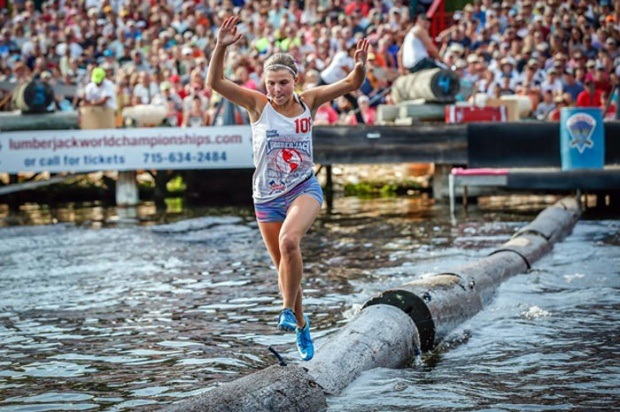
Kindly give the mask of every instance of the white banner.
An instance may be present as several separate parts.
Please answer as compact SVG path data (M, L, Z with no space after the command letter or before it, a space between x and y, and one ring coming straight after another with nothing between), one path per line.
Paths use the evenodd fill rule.
M0 133L0 172L14 173L30 171L69 172L80 172L114 170L122 171L144 169L148 170L253 168L252 155L251 130L250 126L231 126L215 127L195 128L150 128L82 130L34 131Z

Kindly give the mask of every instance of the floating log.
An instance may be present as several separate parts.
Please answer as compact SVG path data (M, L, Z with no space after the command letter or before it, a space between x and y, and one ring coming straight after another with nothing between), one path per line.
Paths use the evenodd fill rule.
M410 363L420 351L418 333L414 323L408 315L391 305L376 305L365 310L343 327L328 340L317 346L316 356L304 365L303 369L292 365L284 366L274 366L220 386L199 396L172 406L167 412L194 411L234 411L239 412L278 411L320 411L326 408L325 394L337 394L364 371L379 367L390 368L402 367ZM302 405L303 397L308 397Z
M318 411L327 409L326 399L320 387L311 380L303 368L291 365L285 366L275 365L222 386L176 405L166 410L173 412L200 412L204 411L223 412L233 411L238 412L298 411Z
M58 111L53 113L31 114L23 114L20 110L8 112L0 112L0 131L4 132L11 131L42 130L60 130L77 129L79 126L78 120L79 116L77 111Z
M407 100L424 99L430 102L453 102L460 89L460 80L458 76L454 71L437 68L423 70L413 73L400 76L393 82L391 95L395 103L399 103Z
M377 305L363 311L335 334L317 346L315 357L305 364L308 372L323 389L328 394L338 394L364 371L379 367L388 368L399 368L410 364L416 355L420 353L420 342L418 332L414 323L405 313L390 305Z
M551 250L553 243L562 239L571 231L579 216L580 209L577 201L564 199L541 212L534 221L516 233L514 237L488 256L471 264L455 268L451 272L431 276L405 284L399 288L388 290L366 302L364 307L379 304L393 305L408 313L415 323L419 333L422 350L430 350L457 326L470 318L478 312L489 302L498 286L505 280L513 275L527 271L535 261ZM541 237L537 232L544 233Z
M366 302L358 316L317 347L315 358L304 364L306 369L294 367L272 367L218 387L198 397L174 405L171 411L217 411L224 410L253 411L269 411L290 410L318 411L326 409L326 402L321 401L321 395L311 391L312 402L301 408L298 404L299 393L310 388L319 388L327 394L338 394L364 371L377 367L396 368L411 363L420 350L430 350L456 327L476 314L491 300L498 286L506 279L518 273L524 273L534 262L551 249L553 242L559 241L571 231L578 218L580 210L577 201L571 200L559 202L540 213L537 218L497 250L481 260L455 268L451 271L423 278L384 292ZM282 393L294 394L283 399ZM230 406L224 402L237 402Z

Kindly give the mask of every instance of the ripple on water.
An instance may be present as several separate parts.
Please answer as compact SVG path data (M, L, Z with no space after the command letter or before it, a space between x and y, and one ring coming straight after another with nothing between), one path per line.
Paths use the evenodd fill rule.
M68 362L54 362L37 362L25 365L21 367L21 371L0 371L0 376L4 376L14 378L28 377L41 378L67 378L83 376L89 374L97 373L98 369L91 366Z
M9 397L23 400L0 404L0 411L72 410L87 408L111 411L149 409L209 390L218 382L276 362L266 347L272 345L288 360L299 362L293 335L276 333L275 320L281 301L277 292L276 271L260 239L259 228L237 216L220 218L215 216L159 226L89 229L74 226L0 229L0 342L0 357L7 362L0 377L0 390ZM544 402L581 409L610 406L618 383L618 340L609 328L619 322L617 248L618 223L580 222L573 235L538 262L530 273L516 276L500 288L493 303L455 333L471 330L470 336L435 354L420 368L372 372L331 404L330 411L486 410L492 405L520 405L527 409L544 410ZM495 244L509 238L523 222L495 222L505 214L469 215L467 223L451 225L446 209L435 205L423 217L403 207L407 201L358 201L353 208L336 205L334 214L321 214L304 242L306 308L313 318L313 336L317 341L336 331L365 300L391 286L468 263L489 252ZM37 396L64 392L94 396L83 400L32 400L22 394ZM524 314L536 307L553 315L528 318Z

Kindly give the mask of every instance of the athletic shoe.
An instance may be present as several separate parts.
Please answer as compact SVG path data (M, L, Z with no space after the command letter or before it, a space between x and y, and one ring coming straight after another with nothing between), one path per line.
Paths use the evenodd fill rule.
M302 328L296 328L296 341L298 350L301 356L302 360L307 361L313 358L314 352L314 348L313 341L310 335L310 321L307 315L304 315L305 322L305 326Z
M282 331L290 332L295 331L297 327L297 323L294 312L289 308L284 308L280 313L278 317L278 329Z

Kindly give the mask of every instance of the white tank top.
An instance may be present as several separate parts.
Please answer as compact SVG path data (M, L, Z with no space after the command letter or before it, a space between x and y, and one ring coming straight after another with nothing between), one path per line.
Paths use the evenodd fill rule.
M252 133L254 164L256 168L253 178L253 198L256 203L264 203L288 192L300 183L307 179L314 171L312 139L312 118L311 113L307 106L301 102L304 109L302 114L291 118L278 113L273 107L270 100L266 105L258 121L251 124ZM294 97L299 103L300 101L295 93Z
M430 57L426 48L426 47L422 41L414 35L412 28L406 35L403 41L403 66L408 69L412 68L416 64L424 58Z

